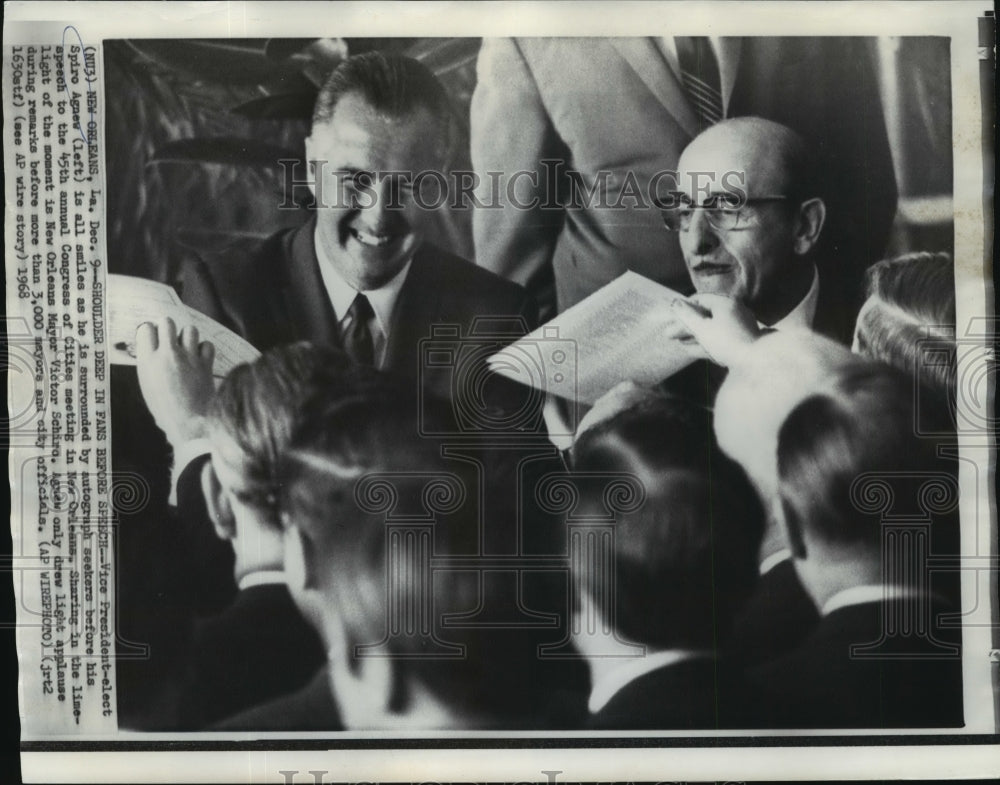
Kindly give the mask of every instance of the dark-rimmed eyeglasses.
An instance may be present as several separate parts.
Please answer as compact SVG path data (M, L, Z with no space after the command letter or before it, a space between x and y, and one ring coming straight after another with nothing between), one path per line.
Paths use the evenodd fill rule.
M763 203L788 201L792 198L787 195L770 195L740 199L732 195L724 194L714 194L700 204L695 204L687 197L679 196L673 206L661 207L664 226L671 232L687 232L695 211L701 211L710 225L718 231L730 231L749 228L755 224L756 211L753 206Z

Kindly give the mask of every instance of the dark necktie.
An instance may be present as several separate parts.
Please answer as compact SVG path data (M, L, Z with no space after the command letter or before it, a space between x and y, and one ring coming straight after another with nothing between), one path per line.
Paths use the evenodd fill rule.
M723 110L719 66L708 37L704 36L692 36L690 37L675 37L678 61L684 86L703 128L718 122L723 118Z
M361 365L373 366L375 362L374 351L374 342L369 323L374 316L374 312L368 298L363 294L359 292L346 313L350 318L343 335L343 341L344 349L354 362Z

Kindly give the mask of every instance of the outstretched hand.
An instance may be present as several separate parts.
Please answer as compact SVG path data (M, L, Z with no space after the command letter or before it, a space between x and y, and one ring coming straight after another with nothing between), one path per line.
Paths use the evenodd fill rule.
M729 367L738 363L747 346L755 341L763 333L752 312L742 303L731 297L715 294L695 294L688 298L678 298L671 303L671 311L676 321L671 338L695 343L706 358L724 367Z
M137 328L135 344L139 385L145 401L157 424L164 432L169 442L175 447L184 442L207 435L206 418L209 403L214 392L212 369L216 349L210 341L200 341L196 326L188 326L178 333L174 323L168 316L157 323L145 322Z

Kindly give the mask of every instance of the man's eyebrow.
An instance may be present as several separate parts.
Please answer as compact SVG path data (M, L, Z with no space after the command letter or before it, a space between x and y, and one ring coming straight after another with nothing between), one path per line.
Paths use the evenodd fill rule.
M705 194L700 192L696 195L704 197L700 201L696 202L689 193L681 191L677 192L678 196L684 198L689 204L702 204L711 200L721 198L731 199L736 196L732 191L723 190L719 191L711 191Z
M349 165L330 170L333 175L345 175L350 176L365 175L373 182L378 181L384 177L388 178L398 183L399 187L412 190L412 179L409 172L389 171L380 172L362 168L357 168Z
M332 170L333 174L342 174L355 175L363 173L369 173L365 169L358 167L349 165L345 166L342 166Z
M697 204L701 205L721 201L728 205L733 201L741 201L738 195L731 191L723 190L719 191L709 191Z

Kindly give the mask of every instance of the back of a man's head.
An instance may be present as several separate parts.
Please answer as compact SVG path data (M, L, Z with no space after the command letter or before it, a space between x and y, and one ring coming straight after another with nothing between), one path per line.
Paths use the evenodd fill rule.
M489 465L478 475L465 461L444 459L439 441L419 435L415 402L388 388L329 405L317 402L294 436L283 508L287 525L300 529L316 573L317 600L325 605L338 628L350 668L360 672L365 657L387 657L392 664L394 682L391 712L403 717L412 709L417 692L426 691L467 727L508 726L530 722L533 702L541 692L531 683L530 670L536 659L535 648L503 630L445 624L445 617L472 613L481 603L492 606L508 597L494 597L478 571L438 565L431 570L430 560L469 553L468 543L478 541L479 482L490 477ZM420 416L428 417L427 400Z
M943 470L936 456L936 442L916 434L912 382L900 371L877 363L851 366L832 376L828 390L805 399L788 416L778 435L779 497L793 553L818 565L840 564L846 571L852 571L851 559L832 558L831 554L852 554L856 564L877 562L880 552L882 503L890 504L893 514L916 512L921 488L931 474Z
M620 637L659 648L711 648L753 586L757 573L757 553L763 528L763 514L758 498L740 468L721 454L713 437L710 414L700 406L670 399L652 399L627 410L585 433L576 446L576 469L582 476L624 472L633 475L645 490L645 502L637 511L618 515L615 522L615 586L600 586L600 578L587 574L582 579L591 597L614 596L614 626ZM588 500L589 504L604 504L599 497Z
M315 102L312 121L314 132L316 127L330 121L339 101L347 95L357 95L370 107L380 114L395 118L410 116L423 108L447 130L451 110L449 100L441 83L428 68L415 59L399 55L373 51L348 57L332 73L322 87Z
M933 392L942 402L954 399L956 377L954 265L949 254L920 252L880 261L867 269L865 291L867 300L858 316L855 334L855 349L860 353L898 368Z
M353 368L347 355L335 348L315 345L304 341L271 349L253 362L237 366L223 379L209 407L209 427L216 459L225 461L229 470L227 475L238 478L233 491L242 501L260 509L274 509L281 480L281 463L304 403L322 392L323 396L336 397L340 390L352 388L359 375L367 375L366 371Z

